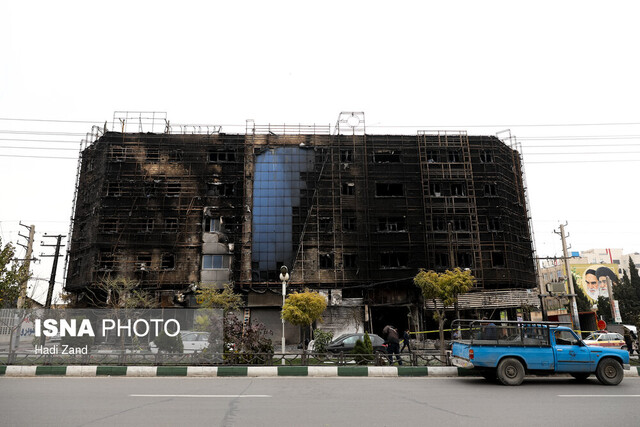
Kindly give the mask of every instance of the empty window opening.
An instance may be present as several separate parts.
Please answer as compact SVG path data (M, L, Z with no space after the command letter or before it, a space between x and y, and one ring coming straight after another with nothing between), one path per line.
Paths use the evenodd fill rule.
M119 182L108 182L107 185L107 196L110 196L117 197L121 196L121 186Z
M320 269L330 269L334 268L334 255L331 253L323 253L319 254L319 265Z
M457 218L453 220L453 230L456 231L469 231L469 220L464 218Z
M383 217L378 219L378 231L385 232L399 232L406 231L406 221L404 217Z
M486 196L497 196L497 188L496 184L485 184L484 187L484 192Z
M166 218L165 221L165 232L176 232L178 228L178 219L176 218Z
M99 269L102 270L113 270L115 266L115 257L113 253L111 252L105 251L101 251L99 255Z
M344 195L348 195L350 196L355 194L355 183L343 183L341 187L341 194Z
M383 151L378 151L374 153L374 163L399 163L401 160L401 152L393 150L385 150Z
M341 149L340 152L340 161L343 163L348 163L353 162L353 150L349 149Z
M352 216L347 216L349 217L343 217L342 223L343 225L343 231L350 231L348 232L356 231L357 229L356 217Z
M505 265L505 261L504 254L501 252L492 252L492 263L493 267L504 267Z
M110 218L104 220L101 227L103 233L117 233L118 231L118 223L117 219Z
M401 183L376 183L376 196L385 197L399 197L404 195L404 185Z
M430 183L429 186L430 195L436 197L440 197L442 194L442 188L440 183Z
M150 269L152 262L152 255L149 253L142 253L137 255L136 269L141 271L148 270Z
M180 195L181 187L181 183L177 182L171 182L167 183L167 197L177 197Z
M208 163L213 163L234 162L235 160L235 152L231 151L221 151L213 150L208 153Z
M343 266L346 270L347 269L357 268L357 254L343 254Z
M143 230L145 232L152 232L154 227L154 219L152 218L146 218L148 219L144 219L143 225L144 223Z
M214 183L207 183L207 196L232 196L234 193L234 184L230 183L221 183L218 182Z
M461 162L462 160L461 152L458 150L452 150L447 153L447 157L449 162Z
M224 269L230 269L230 263L231 257L228 255L203 255L203 269L207 270Z
M428 164L429 163L435 163L440 161L438 153L434 151L428 151L426 156Z
M491 151L483 150L480 153L480 161L483 163L493 163L494 161L493 153Z
M472 267L472 257L471 253L467 252L458 252L456 258L458 267L467 268Z
M447 231L447 227L444 218L439 217L437 218L433 218L432 222L434 231L438 231L442 232L443 231Z
M119 161L123 161L126 159L127 149L126 147L120 146L115 146L111 147L111 160L119 162Z
M501 226L500 219L496 217L490 217L488 218L487 219L487 227L489 231L497 231L501 230Z
M147 148L146 152L147 156L147 160L150 162L155 162L159 161L159 149L157 148Z
M175 268L175 255L172 253L163 253L162 256L161 262L161 266L163 270L170 270Z
M178 150L180 149L176 150L172 150L170 153L170 155L169 160L172 162L179 162L183 161L184 155L183 150Z
M466 189L464 184L462 183L452 183L451 186L451 195L454 196L465 196L466 194Z
M435 255L435 263L436 267L443 268L450 267L450 258L448 253L444 252L436 252Z
M333 221L331 217L320 217L318 223L319 232L324 233L332 233L333 231Z
M381 268L405 268L408 266L409 254L407 253L380 253L380 262Z

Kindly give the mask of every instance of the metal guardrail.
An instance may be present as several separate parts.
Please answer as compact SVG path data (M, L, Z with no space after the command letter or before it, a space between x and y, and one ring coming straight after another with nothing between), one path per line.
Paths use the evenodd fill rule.
M361 354L341 353L337 354L297 353L216 353L199 352L187 354L113 351L109 353L95 352L80 355L66 354L36 354L24 352L0 352L0 366L7 365L118 365L142 365L161 366L165 365L204 366L252 365L267 366L331 366L366 365L382 366L390 365L389 359L390 355L382 353L374 354ZM439 352L429 351L413 351L415 352L399 354L405 366L450 366L449 353L442 357ZM395 354L392 362L397 363L397 358Z

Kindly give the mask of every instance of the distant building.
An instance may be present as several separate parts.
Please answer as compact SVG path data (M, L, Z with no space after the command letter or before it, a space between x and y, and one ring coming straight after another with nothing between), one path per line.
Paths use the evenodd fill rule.
M492 298L472 298L465 308L480 310L489 299L492 307L515 307L521 303L512 296L535 302L538 298L530 293L537 285L520 154L494 136L469 136L464 132L419 133L412 135L370 135L354 127L350 132L332 132L328 126L263 127L251 125L245 134L227 134L216 130L193 134L105 132L82 152L66 286L81 299L102 277L117 276L140 280L142 287L153 292L163 306L196 304L188 291L193 283L218 287L230 282L246 296L248 315L277 331L282 298L278 270L284 264L292 271L288 290L315 289L326 295L330 304L323 327L338 329L351 319L351 328L378 330L390 322L401 328L421 329L424 323L421 297L411 278L422 268L443 271L452 267L469 268L478 280L476 292L497 292ZM286 333L295 342L297 329Z

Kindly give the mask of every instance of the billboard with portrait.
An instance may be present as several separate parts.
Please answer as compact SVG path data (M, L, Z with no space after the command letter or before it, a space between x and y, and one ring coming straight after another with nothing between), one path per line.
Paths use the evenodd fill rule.
M577 278L577 286L581 287L589 299L595 303L599 296L609 297L607 282L609 278L613 287L619 281L618 270L618 265L614 264L571 264L571 270Z

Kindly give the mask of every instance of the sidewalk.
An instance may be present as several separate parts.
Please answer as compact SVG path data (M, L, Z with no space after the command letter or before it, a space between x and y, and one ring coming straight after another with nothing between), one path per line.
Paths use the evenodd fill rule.
M26 366L10 365L0 367L0 376L11 377L56 376L81 377L112 376L143 377L165 377L169 376L196 377L323 377L451 377L478 376L475 372L466 369L454 367L374 366L229 366L80 366ZM640 367L633 366L630 370L624 370L625 377L640 377Z

